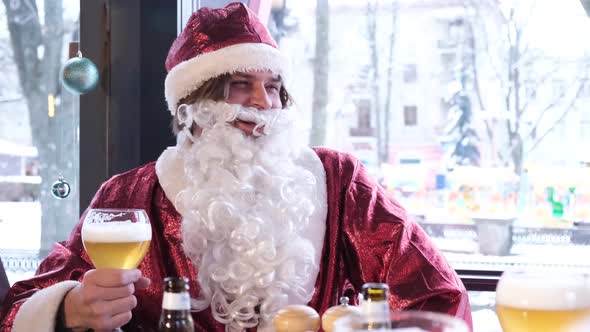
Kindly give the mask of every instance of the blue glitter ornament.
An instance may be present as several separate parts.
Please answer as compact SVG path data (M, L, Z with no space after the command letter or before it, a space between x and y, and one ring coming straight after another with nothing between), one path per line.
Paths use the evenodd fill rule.
M64 87L71 92L77 94L83 94L88 92L95 88L99 80L99 73L95 64L87 58L83 57L81 52L78 51L77 56L70 59L65 63L61 73L61 81Z

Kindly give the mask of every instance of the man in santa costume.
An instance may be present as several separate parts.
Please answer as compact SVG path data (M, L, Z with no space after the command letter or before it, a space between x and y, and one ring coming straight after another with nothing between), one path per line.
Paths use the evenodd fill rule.
M300 113L295 110L285 86L289 79L288 62L254 13L241 3L233 3L222 9L203 8L194 13L170 49L166 63L165 95L177 137L177 146L164 151L157 161L112 178L103 184L91 203L90 208L143 208L150 217L153 235L149 251L137 270L94 269L81 241L81 222L76 226L67 241L56 244L32 279L16 283L8 293L0 314L0 331L110 330L151 331L156 329L161 309L163 278L169 276L187 276L190 280L196 331L214 331L271 330L272 316L286 304L308 304L321 314L343 296L348 296L354 304L365 282L381 282L389 284L391 308L435 311L457 316L471 324L471 315L466 290L455 273L421 228L409 219L403 208L369 177L359 160L349 155L324 148L306 148L299 126Z

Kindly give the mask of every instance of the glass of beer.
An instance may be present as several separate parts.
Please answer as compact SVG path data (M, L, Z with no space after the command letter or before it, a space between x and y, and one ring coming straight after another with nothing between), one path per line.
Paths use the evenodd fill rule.
M144 210L140 209L89 209L84 218L81 234L85 249L96 268L129 269L137 268L148 250L151 240L152 232L148 216Z
M504 332L568 332L577 324L586 318L590 317L590 276L584 272L556 268L554 269L524 269L507 271L503 273L496 289L496 311Z

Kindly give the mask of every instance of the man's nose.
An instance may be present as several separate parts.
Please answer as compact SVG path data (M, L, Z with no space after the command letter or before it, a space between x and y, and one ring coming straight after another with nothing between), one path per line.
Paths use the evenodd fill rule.
M260 110L266 110L272 108L272 102L266 90L265 84L253 84L253 87L251 91L250 98L248 106L256 108Z

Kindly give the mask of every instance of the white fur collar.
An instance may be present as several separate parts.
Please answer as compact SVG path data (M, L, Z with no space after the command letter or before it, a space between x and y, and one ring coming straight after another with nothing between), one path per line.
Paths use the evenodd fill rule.
M173 204L176 208L176 197L184 187L186 182L186 178L184 172L183 161L176 147L170 147L163 151L163 152L156 162L155 170L160 184L163 189L166 196Z
M32 331L39 332L51 332L55 331L56 320L59 307L68 292L79 284L79 281L66 280L58 283L38 291L28 299L24 303L20 308L15 318L12 330L14 332L28 332ZM122 330L118 328L112 332L121 332Z

